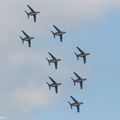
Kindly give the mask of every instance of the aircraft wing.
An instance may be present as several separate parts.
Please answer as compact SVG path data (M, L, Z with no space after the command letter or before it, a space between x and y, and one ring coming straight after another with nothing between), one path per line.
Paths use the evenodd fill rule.
M79 47L75 47L82 53L80 54L84 54L84 50L83 52Z
M28 46L31 47L31 40L28 41Z
M60 40L62 43L62 33L60 36Z
M49 78L53 83L57 83L50 77Z
M29 9L33 12L36 12L28 5L27 5Z
M57 62L53 63L55 64L55 69L57 69Z
M48 53L53 59L57 59L49 52Z
M55 92L58 93L58 86L55 86Z
M83 86L83 81L80 81L80 87L82 90Z
M61 30L60 30L54 25L52 26L59 32L61 32Z
M22 29L23 34L24 34L28 39L29 35L27 35Z
M78 102L76 99L71 96L70 96L74 102Z
M84 65L86 62L86 56L83 57Z
M78 79L83 79L75 72L73 72Z
M78 104L77 107L77 112L79 112L79 108L80 109Z
M34 22L36 22L36 15L37 14L33 15Z

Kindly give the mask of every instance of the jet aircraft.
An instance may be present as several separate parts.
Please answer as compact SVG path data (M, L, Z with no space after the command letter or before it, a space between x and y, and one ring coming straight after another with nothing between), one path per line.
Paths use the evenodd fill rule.
M74 98L71 96L70 96L74 102L75 103L71 103L68 101L69 105L70 104L71 110L74 105L77 109L77 111L78 113L80 109L80 105L84 103L83 102L79 102Z
M61 61L61 59L58 59L55 57L49 52L47 53L53 58L49 60L50 59L46 58L48 62L49 66L51 64L49 63L54 63L55 65L55 69L57 69L58 63L58 61Z
M23 45L25 40L26 41L28 42L28 46L31 47L31 40L35 38L33 37L31 37L26 33L22 30L22 32L25 36L23 39L20 35L19 37L21 38L22 42Z
M57 82L52 79L54 78L49 77L49 79L54 83L50 84L47 82L46 83L48 84L49 88L50 91L52 86L53 87L55 88L56 95L58 92L58 86L62 84L61 83L57 83Z
M80 54L78 54L74 52L75 56L76 55L78 61L80 56L81 57L83 58L84 65L86 62L86 56L90 55L90 53L86 53L83 51L78 47L75 47L79 50Z
M83 86L83 81L88 80L86 78L82 78L75 72L73 72L77 78L78 79L73 79L71 76L72 81L73 80L75 86L77 84L75 83L80 83L80 87L82 90Z
M32 12L29 12L25 11L28 17L29 20L29 16L33 16L34 22L36 22L36 15L41 12L37 11L36 11L32 9L28 4L27 6L30 10Z
M60 38L60 40L62 43L63 35L64 34L67 32L62 31L59 29L54 25L53 26L56 30L58 32L55 32L51 31L55 39L55 36L59 36Z

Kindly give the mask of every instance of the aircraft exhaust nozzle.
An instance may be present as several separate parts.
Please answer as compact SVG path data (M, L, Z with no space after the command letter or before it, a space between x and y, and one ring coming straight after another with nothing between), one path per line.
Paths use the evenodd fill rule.
M75 86L76 85L75 81L71 76L72 81L73 79L74 85Z
M24 44L24 40L22 38L22 44Z
M47 82L46 82L49 88L50 91L51 89L51 87L49 83Z
M29 20L29 14L26 10L25 12L27 15Z
M69 104L72 110L72 104L68 101Z
M55 39L55 34L52 30L51 32L53 35Z
M77 53L74 52L75 56L76 54L77 60L79 60L79 55L78 57Z
M49 67L50 65L50 61L47 57L46 60L48 61Z

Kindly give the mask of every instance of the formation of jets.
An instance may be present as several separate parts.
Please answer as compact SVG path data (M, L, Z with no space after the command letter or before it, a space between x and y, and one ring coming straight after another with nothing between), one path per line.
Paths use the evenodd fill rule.
M50 83L46 82L49 88L50 91L53 86L55 88L55 92L57 95L58 91L58 87L63 84L61 83L56 82L53 78L49 76L48 78L50 79L52 83ZM79 76L76 72L73 72L74 74L77 78L75 79L71 77L71 78L73 81L73 82L75 86L78 82L80 85L80 89L83 89L83 82L88 79L84 78L83 78ZM49 51L48 54L50 55L51 59L46 58L47 62L48 60L49 67L51 63L54 63L55 67L55 69L58 69L58 62L62 60L57 58L51 53ZM79 51L80 52L78 55L75 51L74 53L76 56L78 61L80 59L78 58L83 58L83 62L85 65L86 61L86 56L90 55L90 53L87 53L82 50L78 47L76 47ZM65 31L61 31L59 28L54 25L53 26L56 30L56 32L51 31L55 39L56 36L59 36L60 40L61 43L63 40L63 34L67 33ZM19 36L22 41L22 43L23 45L26 40L28 43L28 47L31 47L31 40L35 38L30 36L26 33L26 32L22 30L22 34L23 33L25 37L23 37ZM68 101L69 104L72 110L72 107L76 107L77 108L77 112L81 111L80 110L80 106L81 104L82 106L83 102L78 102L74 97L70 96L71 98L74 102L72 103ZM30 10L30 12L25 11L29 19L29 16L33 16L34 22L36 22L36 15L41 12L37 11L36 11L32 9L32 6L31 8L28 4L27 6Z

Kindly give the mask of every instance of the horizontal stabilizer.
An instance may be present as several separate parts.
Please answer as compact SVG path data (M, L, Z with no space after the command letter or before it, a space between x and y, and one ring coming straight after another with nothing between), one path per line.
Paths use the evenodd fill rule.
M27 15L29 20L29 14L26 10L25 12Z
M49 67L50 65L50 61L47 57L46 60L48 61Z
M51 89L51 87L49 83L47 82L46 82L49 88L50 91Z
M79 60L79 58L78 54L74 52L75 56L76 54L77 60Z
M75 81L71 76L72 81L73 79L74 85L76 85Z
M55 39L55 34L52 30L51 32L53 35Z
M24 39L20 36L19 36L22 41L22 44L24 44Z
M69 104L72 110L72 104L68 101Z

